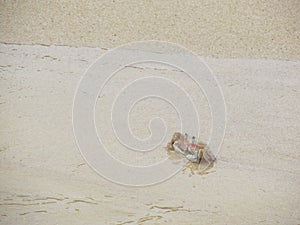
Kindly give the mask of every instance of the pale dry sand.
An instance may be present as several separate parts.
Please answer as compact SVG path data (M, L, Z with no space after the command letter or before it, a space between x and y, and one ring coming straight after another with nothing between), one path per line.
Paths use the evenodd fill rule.
M111 48L128 42L153 39L173 42L181 44L203 56L228 57L240 57L286 59L299 59L300 51L300 0L256 0L252 1L242 0L162 0L120 0L78 1L61 0L49 1L10 1L0 0L0 42L5 43L81 46L88 47L104 47Z
M300 157L299 153L300 141L300 115L299 110L300 88L299 75L300 65L299 61L289 61L254 59L224 59L204 58L216 76L224 93L228 114L227 130L217 165L206 175L193 174L187 169L162 184L141 188L130 188L114 184L102 178L86 165L77 148L72 129L72 103L77 84L88 66L106 50L96 48L84 48L7 45L1 44L0 49L0 183L0 224L7 224L300 224ZM113 97L120 87L134 77L153 74L170 77L189 90L193 98L199 100L197 107L201 109L202 96L193 89L193 84L182 72L156 66L143 66L127 68L119 74L118 82L111 83L106 96ZM164 102L147 102L148 107L145 111L142 102L132 114L144 113L139 122L133 121L133 131L143 136L147 134L144 124L153 111L168 115L168 122L176 128L178 120ZM108 131L107 136L109 140L109 127L101 118L102 109L108 109L110 99L103 96L104 104L99 104L97 126L104 126ZM129 160L128 155L114 151L115 156L123 160ZM166 157L166 151L161 148L156 150L158 157ZM209 126L206 120L209 113L203 108L203 124ZM204 128L203 139L209 133Z

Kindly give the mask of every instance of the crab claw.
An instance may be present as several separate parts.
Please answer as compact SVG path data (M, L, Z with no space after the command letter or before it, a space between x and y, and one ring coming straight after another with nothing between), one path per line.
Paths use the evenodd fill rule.
M199 162L199 159L198 154L190 154L186 155L186 157L189 161L194 162Z
M180 154L185 154L184 150L183 150L179 147L177 142L176 141L173 145L174 150L177 152L182 153Z
M216 157L215 156L210 150L206 150L203 155L204 159L208 162L210 163L216 161Z

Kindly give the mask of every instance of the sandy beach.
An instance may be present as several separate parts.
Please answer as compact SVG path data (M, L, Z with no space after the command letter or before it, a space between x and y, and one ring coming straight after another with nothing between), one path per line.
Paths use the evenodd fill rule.
M227 107L227 126L226 133L218 161L208 174L199 175L188 167L172 178L160 184L142 188L124 187L105 180L91 169L82 158L74 139L71 115L74 92L82 75L91 63L106 50L98 48L48 47L43 46L9 45L1 44L1 143L0 161L1 224L240 224L298 224L300 220L299 215L299 127L300 123L299 110L299 61L289 61L249 59L225 59L203 58L215 74L223 91ZM194 85L187 79L180 80L182 72L158 67L142 67L127 68L120 73L120 77L134 76L143 70L150 74L158 74L171 77L184 86ZM145 119L164 105L160 101L149 104L150 108L138 107L134 113L143 113ZM121 160L128 160L135 164L141 159L116 151L112 153ZM142 120L133 125L135 132L147 135ZM119 84L112 82L108 89L108 93L117 93ZM166 151L160 146L153 154L159 157L166 157ZM176 124L177 116L168 116L170 123ZM104 127L100 112L98 125ZM205 124L207 114L204 109L202 116ZM191 95L198 99L197 94L191 91ZM173 133L171 128L167 136ZM205 138L205 128L203 134Z
M132 41L157 40L173 42L184 46L202 56L256 58L289 59L299 59L299 36L300 6L298 0L280 1L266 0L262 1L218 0L205 1L201 0L156 0L152 1L144 0L120 0L80 1L57 0L51 1L8 1L0 0L0 43L27 44L59 45L112 48Z
M133 0L71 1L0 1L0 224L38 224L84 224L138 225L157 224L193 225L202 224L280 224L295 225L300 224L300 78L300 40L299 36L300 6L298 0L282 1L265 0L261 1L247 1L229 0L221 1L167 0L163 1ZM112 182L97 173L82 156L74 130L74 118L73 103L81 80L98 58L120 45L133 41L158 40L182 45L203 60L214 75L223 94L226 111L226 127L224 139L214 165L204 171L186 160L183 168L174 176L160 183L142 187L130 187ZM156 63L139 63L126 66L111 77L97 97L94 118L97 133L115 160L131 165L144 167L169 159L176 161L178 156L165 150L173 134L181 128L181 118L171 103L155 97L142 99L133 106L128 120L132 134L140 140L151 136L149 122L154 118L163 118L166 129L163 139L153 150L146 153L130 151L119 142L112 124L112 106L121 90L138 79L150 77L159 77L169 81L186 91L199 115L200 133L198 137L201 141L208 142L213 120L209 103L193 79L180 69ZM169 51L157 52L163 57L172 55ZM117 175L116 168L107 166ZM90 131L82 129L82 135Z

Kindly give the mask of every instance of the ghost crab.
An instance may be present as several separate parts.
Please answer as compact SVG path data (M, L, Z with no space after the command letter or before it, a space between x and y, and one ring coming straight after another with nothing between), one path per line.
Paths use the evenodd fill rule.
M204 159L207 163L211 163L215 161L217 159L216 158L212 152L208 150L208 146L206 144L199 142L197 142L195 137L193 136L190 141L188 134L184 134L184 135L178 132L175 132L172 137L171 141L167 144L167 149L173 151L183 154L188 160L194 163L199 163Z

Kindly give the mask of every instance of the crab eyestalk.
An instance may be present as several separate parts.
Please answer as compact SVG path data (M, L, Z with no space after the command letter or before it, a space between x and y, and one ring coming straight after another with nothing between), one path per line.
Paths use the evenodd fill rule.
M192 144L196 144L196 139L194 135L192 138Z
M188 139L188 134L186 132L184 135L185 140L186 139Z

